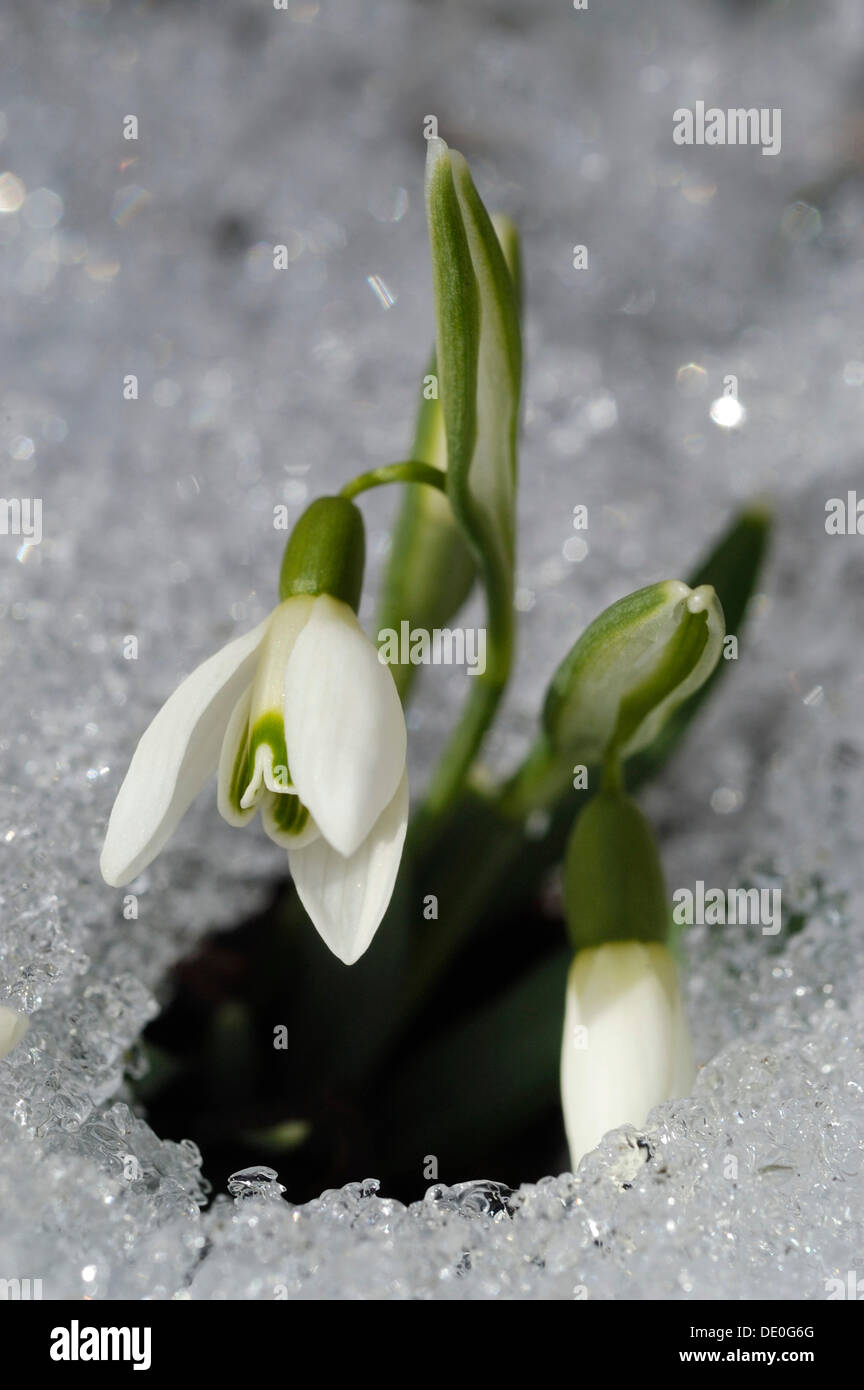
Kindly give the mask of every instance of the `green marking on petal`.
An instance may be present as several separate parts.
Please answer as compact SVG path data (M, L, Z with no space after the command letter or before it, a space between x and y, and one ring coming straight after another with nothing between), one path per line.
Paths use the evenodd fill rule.
M269 803L269 812L274 825L281 833L295 835L304 829L309 819L309 812L297 796L292 793L280 795L273 795Z
M287 791L291 784L284 729L284 719L281 712L271 711L257 717L251 732L248 763L247 786L252 777L257 750L262 746L270 747L272 755L272 767L273 777L280 791Z
M219 763L217 800L220 813L229 824L239 827L247 823L255 814L255 805L243 805L243 796L251 775L249 757L249 715L251 696L251 687L241 696L230 717L223 740Z
M263 799L261 805L263 827L267 836L282 848L297 848L317 837L317 829L307 808L294 793L278 793L268 792Z
M241 799L250 779L251 771L248 723L245 733L238 744L232 769L229 787L229 799L231 807L237 814L241 814Z

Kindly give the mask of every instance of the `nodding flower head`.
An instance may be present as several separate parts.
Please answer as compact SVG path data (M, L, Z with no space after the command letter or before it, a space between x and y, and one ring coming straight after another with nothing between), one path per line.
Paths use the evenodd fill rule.
M281 602L264 622L205 661L174 692L141 738L113 808L101 859L103 878L114 887L129 883L156 857L203 786L218 767L218 810L231 825L243 826L260 810L264 831L287 852L298 895L326 944L348 965L367 949L389 903L400 861L408 817L405 719L392 677L355 617L357 563L344 534L339 534L341 569L326 548L328 589L323 591L310 533L321 549L321 527L333 539L332 510L321 509L321 503L338 503L336 518L340 526L351 503L329 497L314 504L297 525L283 565ZM350 518L349 541L357 526ZM314 526L302 526L312 513Z

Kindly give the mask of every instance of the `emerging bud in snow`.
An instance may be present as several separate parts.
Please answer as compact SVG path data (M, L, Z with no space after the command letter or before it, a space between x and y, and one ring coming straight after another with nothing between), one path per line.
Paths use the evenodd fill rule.
M4 1005L0 1005L0 1060L10 1053L17 1044L23 1037L29 1026L29 1021L27 1017Z
M667 946L656 943L616 941L578 951L568 977L561 1065L562 1107L573 1169L609 1130L627 1123L640 1127L655 1104L688 1095L694 1078L690 1041L678 986L676 966Z
M568 979L561 1067L562 1103L573 1168L609 1129L628 1123L641 1126L654 1105L687 1094L694 1076L688 1030L679 992L675 963L665 943L668 930L668 911L663 873L650 825L634 801L614 788L603 789L580 814L567 847L564 876L564 900L571 939L577 950Z
M367 949L389 903L400 861L408 817L405 722L392 676L363 632L354 613L363 576L362 521L353 504L339 497L317 500L300 519L286 549L280 584L282 601L266 621L204 662L177 689L143 735L113 808L101 860L102 877L114 887L129 883L156 857L217 765L219 812L231 825L244 826L260 805L265 833L287 850L297 893L324 941L343 962L351 964Z

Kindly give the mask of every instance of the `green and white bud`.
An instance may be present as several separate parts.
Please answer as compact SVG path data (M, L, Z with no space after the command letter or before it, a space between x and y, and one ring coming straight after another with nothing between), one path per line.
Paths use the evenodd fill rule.
M651 827L634 802L616 789L603 789L580 814L567 847L564 876L564 904L571 940L577 949L568 977L561 1061L562 1104L573 1168L609 1129L628 1123L640 1127L655 1104L687 1094L694 1078L690 1040L679 991L676 964L667 946L668 914L663 873Z
M724 634L724 613L712 587L705 585L693 590L681 581L669 580L643 588L614 603L589 625L556 672L547 694L543 714L544 731L556 753L586 764L626 757L651 743L674 710L701 686L714 669L721 654Z

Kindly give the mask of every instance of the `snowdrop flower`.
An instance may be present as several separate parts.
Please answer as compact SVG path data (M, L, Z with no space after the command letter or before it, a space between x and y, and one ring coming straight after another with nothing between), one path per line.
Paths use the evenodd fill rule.
M286 850L298 895L327 946L348 965L357 960L368 947L389 903L400 861L409 816L405 720L392 676L363 632L354 614L362 576L362 520L351 503L337 497L314 502L298 523L286 550L280 587L282 601L262 624L229 644L196 669L172 695L141 738L113 808L101 859L102 876L112 887L130 883L156 857L209 777L218 769L218 808L233 826L244 826L260 809L264 831Z
M6 1057L23 1037L29 1026L28 1018L7 1006L0 1004L0 1060Z
M608 1131L626 1123L642 1126L654 1105L689 1094L694 1075L690 1041L679 990L675 963L666 945L636 941L617 941L577 951L568 978L561 1063L562 1104L573 1169Z
M567 982L561 1065L562 1104L573 1169L609 1130L628 1123L641 1127L654 1105L688 1094L694 1077L690 1040L679 991L675 962L666 944L669 918L665 881L651 826L634 801L613 785L602 789L580 814L567 847L564 870L564 897L570 935L576 951Z

